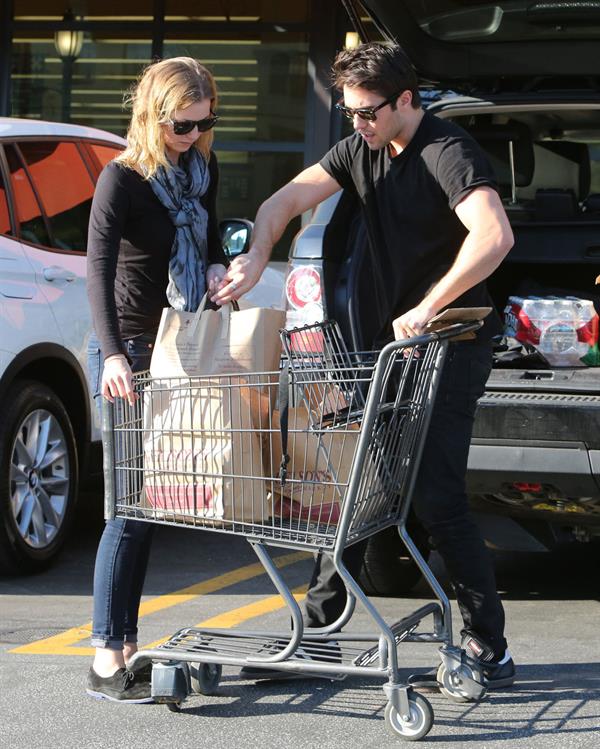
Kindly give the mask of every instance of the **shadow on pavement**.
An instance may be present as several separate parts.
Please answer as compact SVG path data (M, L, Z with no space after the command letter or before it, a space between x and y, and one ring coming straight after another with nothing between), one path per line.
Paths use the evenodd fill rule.
M585 737L581 746L596 746L597 730L600 720L600 662L581 664L577 663L553 665L518 665L518 683L510 689L490 693L479 703L453 703L436 692L424 693L433 705L435 716L433 729L427 738L427 742L442 742L460 738L460 743L502 741L531 738L537 736L579 734ZM339 685L324 680L300 679L290 682L254 683L241 681L235 676L224 677L217 695L207 697L193 694L183 705L181 715L231 719L272 715L313 714L359 718L369 721L382 720L386 701L379 681L349 677Z

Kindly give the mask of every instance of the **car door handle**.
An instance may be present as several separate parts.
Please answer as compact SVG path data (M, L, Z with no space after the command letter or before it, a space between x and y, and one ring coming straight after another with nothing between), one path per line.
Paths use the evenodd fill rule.
M51 266L43 269L43 275L46 281L52 282L59 280L70 282L74 281L76 276L73 272L65 268L58 266Z

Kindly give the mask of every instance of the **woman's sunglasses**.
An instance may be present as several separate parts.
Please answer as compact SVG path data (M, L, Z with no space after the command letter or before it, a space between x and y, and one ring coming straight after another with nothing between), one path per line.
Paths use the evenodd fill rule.
M174 135L182 135L189 134L196 127L199 133L206 132L214 127L219 118L217 115L211 112L211 116L198 120L168 120L169 124L172 124Z
M334 106L346 117L350 120L353 120L355 115L357 115L362 119L369 122L373 122L377 120L376 112L387 105L396 101L402 92L400 92L390 97L378 105L373 107L369 107L353 109L345 106L339 103Z

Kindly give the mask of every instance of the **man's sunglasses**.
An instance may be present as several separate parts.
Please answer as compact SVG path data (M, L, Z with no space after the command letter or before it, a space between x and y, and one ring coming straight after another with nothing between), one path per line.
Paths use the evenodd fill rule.
M214 127L219 118L217 115L211 112L211 116L198 120L167 120L172 125L174 134L177 135L184 135L190 133L196 127L200 133L208 131Z
M378 111L387 105L396 101L402 92L395 94L388 98L377 106L353 109L345 106L339 102L335 106L342 114L350 120L353 120L355 115L357 115L362 119L369 122L373 122L377 120L376 112Z

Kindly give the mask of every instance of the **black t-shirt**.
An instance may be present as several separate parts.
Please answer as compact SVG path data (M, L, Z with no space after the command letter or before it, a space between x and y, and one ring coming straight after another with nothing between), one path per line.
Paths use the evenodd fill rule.
M377 338L389 338L392 320L417 305L433 285L449 270L468 232L454 211L457 204L474 189L481 186L496 187L493 171L485 155L474 140L461 127L426 112L412 139L401 153L391 159L388 147L378 150L370 150L360 135L356 133L339 142L325 156L319 163L342 187L355 193L363 209L369 235L374 267L381 288L374 292L374 299L385 305L387 325ZM484 281L475 286L451 303L448 307L466 307L493 306ZM477 335L480 340L487 339L501 331L499 318L494 311Z
M88 239L87 284L93 322L104 357L123 352L122 340L157 331L163 307L169 306L166 296L169 263L175 228L166 209L159 201L148 182L136 171L113 161L104 168L98 180L91 209ZM201 202L208 212L208 262L227 264L219 237L216 207L218 172L216 157L212 152L209 162L210 185Z

